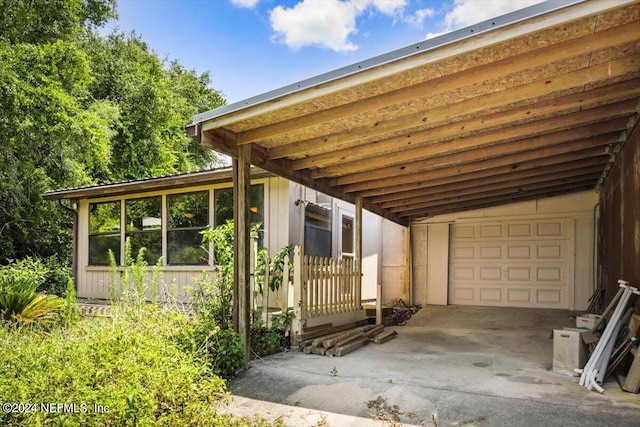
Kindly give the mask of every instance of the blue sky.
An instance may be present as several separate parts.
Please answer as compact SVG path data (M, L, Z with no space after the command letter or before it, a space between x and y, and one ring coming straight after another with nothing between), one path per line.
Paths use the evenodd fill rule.
M238 101L366 59L397 49L447 31L453 30L540 2L540 0L118 0L119 20L110 25L126 32L135 30L158 55L169 60L176 59L188 69L195 69L198 73L210 71L212 86L223 94L229 103Z

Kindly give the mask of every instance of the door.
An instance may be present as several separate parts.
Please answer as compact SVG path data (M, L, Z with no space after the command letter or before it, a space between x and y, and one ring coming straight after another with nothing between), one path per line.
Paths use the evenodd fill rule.
M502 306L569 309L573 291L574 269L574 219L540 219L496 222L458 223L452 225L449 258L449 304L464 305Z

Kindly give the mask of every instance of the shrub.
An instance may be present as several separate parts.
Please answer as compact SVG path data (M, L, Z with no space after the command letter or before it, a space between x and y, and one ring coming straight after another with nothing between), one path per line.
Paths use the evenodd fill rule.
M193 309L190 327L185 329L181 340L188 350L197 354L209 365L213 372L225 378L231 378L241 370L245 368L244 353L239 335L232 330L232 283L218 277L212 278L204 272L200 277L194 280L195 288L192 296L193 300Z
M188 323L184 314L146 307L112 319L83 319L71 328L57 328L47 334L39 330L16 330L5 327L0 328L0 370L4 373L0 378L0 394L5 402L51 403L76 404L76 412L47 413L40 411L17 414L0 413L0 424L10 426L35 425L94 426L205 425L227 425L227 420L216 416L213 404L225 395L224 381L215 375L194 355L184 351L177 345L175 338ZM101 413L94 413L94 405L100 405Z
M60 297L64 297L68 282L71 278L71 268L55 256L51 256L44 260L44 264L46 271L44 278L44 283L39 288L39 290L48 294L52 294Z
M79 318L79 312L78 308L76 304L76 293L74 284L73 279L69 278L65 292L65 300L64 307L60 313L60 318L63 324L68 327L75 324Z
M71 269L60 261L54 256L44 259L27 257L19 260L12 260L8 265L0 267L0 275L4 275L9 274L15 277L22 277L37 283L37 289L38 291L63 297L66 288L67 282L71 276Z

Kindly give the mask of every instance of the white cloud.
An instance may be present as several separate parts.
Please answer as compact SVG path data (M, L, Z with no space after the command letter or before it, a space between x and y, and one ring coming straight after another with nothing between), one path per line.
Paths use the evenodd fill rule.
M295 50L308 45L325 47L340 52L354 51L358 48L347 39L357 31L355 23L357 7L350 3L346 3L335 0L319 1L305 0L288 9L282 6L278 6L271 11L270 16L271 25L276 34L276 40L280 41Z
M393 16L397 14L401 14L406 6L406 0L372 0L371 3L373 7L382 13L389 16ZM369 3L369 1L365 0L361 3Z
M259 2L261 0L231 0L231 3L236 6L243 8L255 8Z
M454 9L446 14L444 23L448 31L467 26L493 18L537 3L540 3L545 0L487 0L483 1L473 0L455 0Z
M430 8L425 8L423 9L416 10L414 14L406 17L405 21L412 25L416 27L421 28L425 19L435 16L435 11Z
M356 19L368 9L390 16L402 15L407 0L303 0L291 8L278 6L270 11L270 20L274 35L274 39L294 49L298 49L307 46L316 46L330 49L339 52L349 52L354 51L358 48L349 38L358 32Z

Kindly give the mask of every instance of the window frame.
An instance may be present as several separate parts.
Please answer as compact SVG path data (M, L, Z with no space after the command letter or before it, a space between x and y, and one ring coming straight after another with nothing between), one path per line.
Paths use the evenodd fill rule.
M87 266L109 266L109 263L92 263L92 237L100 236L109 237L113 237L117 236L120 243L118 245L118 250L114 252L115 259L118 266L122 264L121 260L122 252L122 246L121 242L122 238L122 199L118 199L114 200L94 201L88 202L87 207ZM119 204L117 220L118 218L118 227L117 231L99 232L92 232L92 223L91 219L92 215L92 205L111 204Z
M212 192L209 188L202 190L198 190L185 192L181 192L165 194L163 206L165 210L166 222L166 229L163 240L163 252L165 255L165 266L205 266L210 265L210 258L208 254L211 252L209 247L203 255L208 255L199 263L172 263L170 250L171 246L171 240L169 236L172 232L189 231L198 231L199 233L205 230L210 226L211 220L211 202ZM201 226L177 227L171 227L171 211L170 207L171 199L182 196L195 195L200 194L206 196L206 224Z

